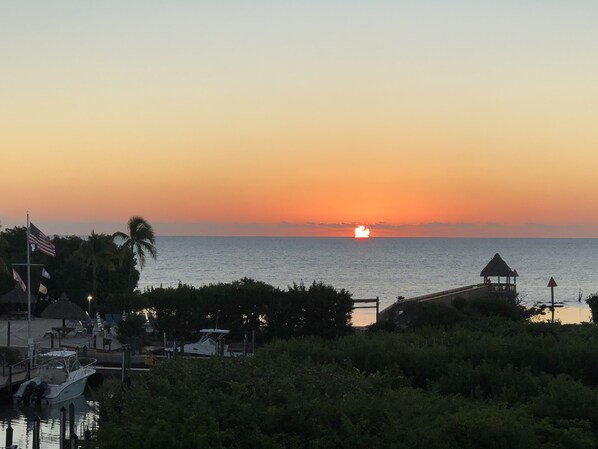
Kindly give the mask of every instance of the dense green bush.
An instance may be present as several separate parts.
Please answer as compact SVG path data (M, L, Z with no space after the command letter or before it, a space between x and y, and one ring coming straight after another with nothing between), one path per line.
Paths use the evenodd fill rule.
M134 314L130 314L123 320L119 322L116 328L117 336L118 340L122 343L130 343L134 338L141 339L145 336L145 331L144 327L145 319L140 315Z
M598 292L595 293L590 295L587 297L586 302L590 308L592 317L592 322L596 324L597 322L598 324ZM581 292L580 295L581 297Z
M133 311L139 311L148 307L148 305L146 297L137 293L125 292L119 293L110 293L105 300L100 306L101 312L104 314L120 314L124 311L127 313Z
M143 295L147 300L147 304L155 311L156 315L155 323L156 329L160 332L166 332L171 336L177 339L188 338L198 329L205 326L207 318L204 311L205 307L203 300L198 289L194 287L186 285L179 285L176 289L172 288L158 288L147 291ZM214 327L213 323L210 327Z
M408 303L402 308L403 313L398 321L399 324L415 328L420 328L426 326L448 326L464 320L465 316L462 312L448 305L442 303L428 302L423 302L419 303Z
M156 312L156 326L160 332L165 332L178 339L195 339L200 328L212 328L216 326L230 330L232 340L241 340L246 332L256 331L258 337L264 340L309 335L314 335L329 338L345 335L351 332L351 314L353 306L350 294L344 290L338 291L331 286L315 282L308 287L295 284L286 291L282 291L262 282L246 278L230 283L211 284L197 288L186 285L180 285L176 288L154 289L144 293L146 304Z
M465 322L451 326L424 327L400 332L352 335L332 340L309 337L274 342L264 347L252 359L213 359L206 361L180 360L161 363L130 390L107 387L100 399L103 412L99 435L105 447L117 448L244 448L248 447L281 448L517 448L596 448L598 440L598 359L594 346L598 332L595 326L573 326L534 324L492 318Z
M517 298L506 296L488 296L467 301L466 305L469 310L471 315L476 315L488 317L491 316L501 317L514 320L521 319L526 317L525 308L518 303Z
M462 297L457 297L449 303L437 302L407 302L396 308L380 322L370 326L370 330L375 331L384 330L389 331L407 328L421 328L427 326L442 326L447 327L468 321L477 321L482 317L497 317L522 321L539 312L534 308L528 309L520 305L517 297L506 295L493 295L469 300Z
M286 292L280 292L272 297L264 315L267 326L266 333L269 339L305 336L319 336L325 338L334 338L352 333L351 324L351 315L353 308L353 304L350 293L343 289L337 291L334 287L320 283L313 282L308 288L304 284L290 286Z

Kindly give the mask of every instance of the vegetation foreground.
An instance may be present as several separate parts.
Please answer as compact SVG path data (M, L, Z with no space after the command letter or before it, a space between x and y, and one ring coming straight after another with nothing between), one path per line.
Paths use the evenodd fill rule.
M121 389L120 384L106 384L100 395L101 418L99 439L103 447L118 448L429 448L589 448L598 446L598 352L596 348L598 329L591 325L552 325L487 318L458 324L451 327L441 326L396 332L353 335L331 340L308 337L274 342L264 347L251 359L172 360L163 362L128 389Z

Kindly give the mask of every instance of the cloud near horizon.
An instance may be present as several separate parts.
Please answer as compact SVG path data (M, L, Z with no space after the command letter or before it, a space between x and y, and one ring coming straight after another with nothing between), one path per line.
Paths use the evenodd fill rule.
M382 222L374 223L350 222L314 222L294 223L285 221L270 223L246 222L171 222L151 221L157 236L310 236L333 237L352 237L354 228L359 225L364 225L370 228L372 237L416 237L483 238L598 238L598 224L590 223L557 224L543 223L505 223L491 222L481 223L459 222L439 222L395 224ZM69 223L40 221L35 223L48 235L85 235L92 231L110 233L125 230L126 223L106 221L67 222ZM25 225L14 221L2 219L0 223L3 229Z

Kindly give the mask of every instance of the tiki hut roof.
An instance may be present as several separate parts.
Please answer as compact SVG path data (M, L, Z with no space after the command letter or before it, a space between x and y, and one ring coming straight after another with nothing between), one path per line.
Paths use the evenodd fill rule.
M512 277L516 277L519 275L510 268L497 252L494 256L486 266L481 272L480 276L487 277L493 276Z
M49 318L67 320L86 320L88 315L76 304L70 301L64 293L63 293L58 300L52 303L45 308L41 314L42 318Z
M14 289L0 296L0 304L8 304L27 305L28 303L27 293L20 288L16 286ZM35 305L37 298L30 294L31 298L31 303Z

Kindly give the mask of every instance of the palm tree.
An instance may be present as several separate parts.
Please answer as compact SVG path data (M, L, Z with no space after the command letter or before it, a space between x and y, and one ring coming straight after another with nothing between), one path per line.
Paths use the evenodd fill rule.
M144 268L146 260L146 253L150 255L154 260L157 258L157 250L155 246L155 238L153 228L144 218L137 216L132 216L128 222L128 235L122 232L117 232L113 234L113 238L125 239L123 245L129 248L132 255L136 254L139 262L140 269ZM128 286L129 291L132 291L132 276L135 265L131 263L130 268Z
M115 250L116 247L110 235L104 234L96 234L92 229L91 234L87 240L82 242L76 254L82 259L84 266L91 267L92 277L92 295L97 296L97 277L98 269L102 268L112 272L116 269L118 256Z
M7 247L8 246L6 242L0 232L0 273L4 273L9 274L8 266L3 258L3 256L5 251L5 247Z
M10 274L10 272L8 268L8 266L4 258L6 254L6 251L9 247L10 246L3 236L3 231L0 231L0 273L9 274ZM0 230L2 228L1 224L0 226Z

